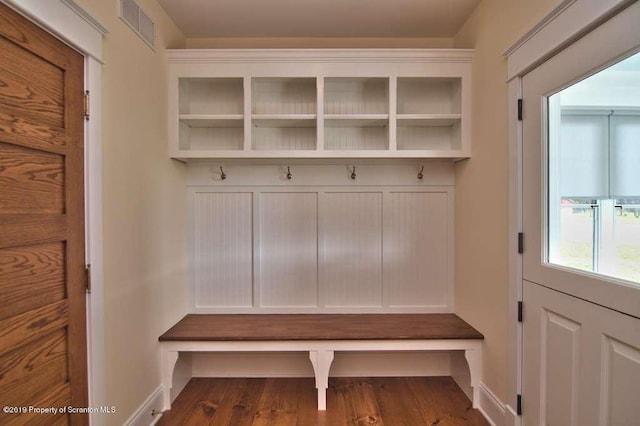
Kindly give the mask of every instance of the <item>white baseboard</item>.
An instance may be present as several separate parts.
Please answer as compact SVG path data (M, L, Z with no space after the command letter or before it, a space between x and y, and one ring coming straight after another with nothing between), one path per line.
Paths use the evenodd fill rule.
M505 406L485 384L481 383L479 385L479 410L491 425L496 426L505 426L506 411Z
M505 426L520 426L521 424L521 419L517 414L515 410L510 406L506 404L505 419Z
M161 384L124 423L125 426L152 426L158 421L161 415L152 416L152 410L156 410L157 412L161 412L163 407L162 392L163 388Z

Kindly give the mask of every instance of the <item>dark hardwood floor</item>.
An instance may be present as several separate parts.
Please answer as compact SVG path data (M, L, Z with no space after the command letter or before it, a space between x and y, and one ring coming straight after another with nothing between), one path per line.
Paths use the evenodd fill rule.
M316 391L313 378L270 378L266 379L220 378L213 379L193 378L174 402L171 410L163 415L157 425L218 425L222 426L249 425L317 426L369 425L405 426L438 425L489 425L479 411L472 409L469 400L450 377L422 377L394 378L330 378L326 412L317 412Z

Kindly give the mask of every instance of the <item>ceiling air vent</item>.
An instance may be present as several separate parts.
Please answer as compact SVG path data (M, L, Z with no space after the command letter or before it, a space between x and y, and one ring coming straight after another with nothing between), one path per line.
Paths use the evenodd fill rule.
M138 5L134 0L120 0L120 17L149 47L154 48L155 32L155 24L150 18Z

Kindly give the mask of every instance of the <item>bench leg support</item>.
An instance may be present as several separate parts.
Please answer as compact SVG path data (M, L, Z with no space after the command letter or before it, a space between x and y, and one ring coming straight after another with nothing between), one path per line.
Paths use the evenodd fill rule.
M334 357L334 351L328 350L315 350L309 352L310 359L314 369L316 386L318 394L318 410L326 411L326 395L328 384L329 371Z
M481 349L465 349L465 357L467 361L469 367L470 373L470 383L472 387L473 391L473 408L479 408L479 386L481 378L482 360Z
M171 410L171 390L173 386L173 373L180 352L174 351L163 350L161 354L162 381L163 389L163 410Z

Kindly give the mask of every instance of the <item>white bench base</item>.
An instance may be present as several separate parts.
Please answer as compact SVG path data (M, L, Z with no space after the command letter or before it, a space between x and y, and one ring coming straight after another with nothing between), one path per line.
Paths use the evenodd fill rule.
M334 352L365 351L439 351L460 350L464 351L470 373L470 380L473 391L473 408L478 408L479 394L479 383L481 378L482 358L482 339L449 339L437 340L425 339L423 340L328 340L306 341L165 341L160 343L164 410L170 410L171 406L170 392L173 385L173 372L180 352L308 352L314 370L316 387L318 392L318 410L326 410L326 393L328 386L329 373L334 356Z

